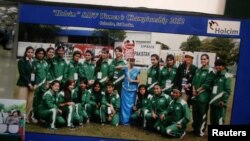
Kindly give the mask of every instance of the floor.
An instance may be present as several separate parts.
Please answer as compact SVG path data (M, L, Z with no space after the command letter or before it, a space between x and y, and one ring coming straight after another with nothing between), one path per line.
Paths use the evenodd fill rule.
M4 50L2 46L0 44L0 73L1 77L0 78L0 98L15 98L14 96L16 76L16 64L17 66L15 54L15 49L9 50Z

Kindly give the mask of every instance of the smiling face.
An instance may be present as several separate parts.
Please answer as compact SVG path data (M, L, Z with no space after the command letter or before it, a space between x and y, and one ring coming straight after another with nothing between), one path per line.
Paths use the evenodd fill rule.
M54 92L58 92L60 89L60 84L58 83L54 83L51 87Z
M39 51L37 54L37 58L38 60L42 60L43 59L45 54L44 53L43 51Z
M58 49L57 52L58 57L63 57L65 52L64 47L63 49L62 47Z
M177 100L181 95L180 91L174 90L173 91L173 95L172 96L174 100Z
M201 58L201 64L203 67L208 66L209 62L209 60L207 56L206 55L202 55Z
M26 52L26 57L30 59L34 56L34 50L32 49L28 49Z
M154 87L154 91L155 95L160 95L162 92L162 90L160 86L159 85L155 85Z
M90 61L92 58L92 57L91 53L86 52L85 55L85 57L86 61Z
M52 59L54 56L55 51L52 49L51 49L47 51L47 57L48 59Z

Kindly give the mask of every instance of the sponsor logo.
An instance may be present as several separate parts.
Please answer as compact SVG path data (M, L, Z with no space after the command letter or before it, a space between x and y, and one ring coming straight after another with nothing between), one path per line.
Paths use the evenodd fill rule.
M213 34L230 35L239 35L240 33L240 21L231 21L215 20L208 20L207 27L207 33Z

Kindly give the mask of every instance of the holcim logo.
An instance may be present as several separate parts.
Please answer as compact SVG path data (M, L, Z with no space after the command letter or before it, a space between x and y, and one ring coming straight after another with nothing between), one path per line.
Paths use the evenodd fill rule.
M207 31L207 33L215 34L232 35L239 35L240 33L240 22L238 21L230 21L214 20L208 20Z

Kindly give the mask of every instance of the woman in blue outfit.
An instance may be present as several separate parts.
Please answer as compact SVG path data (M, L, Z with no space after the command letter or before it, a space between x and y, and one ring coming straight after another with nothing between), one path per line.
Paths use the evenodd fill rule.
M134 64L135 60L136 59L132 58L128 60L129 64L129 66L124 68L125 77L124 81L122 85L121 100L121 114L120 118L121 124L125 124L125 125L130 123L129 119L130 119L132 112L132 107L134 106L136 98L136 92L138 87L139 79L138 77L140 73L140 70L136 68L134 68Z

